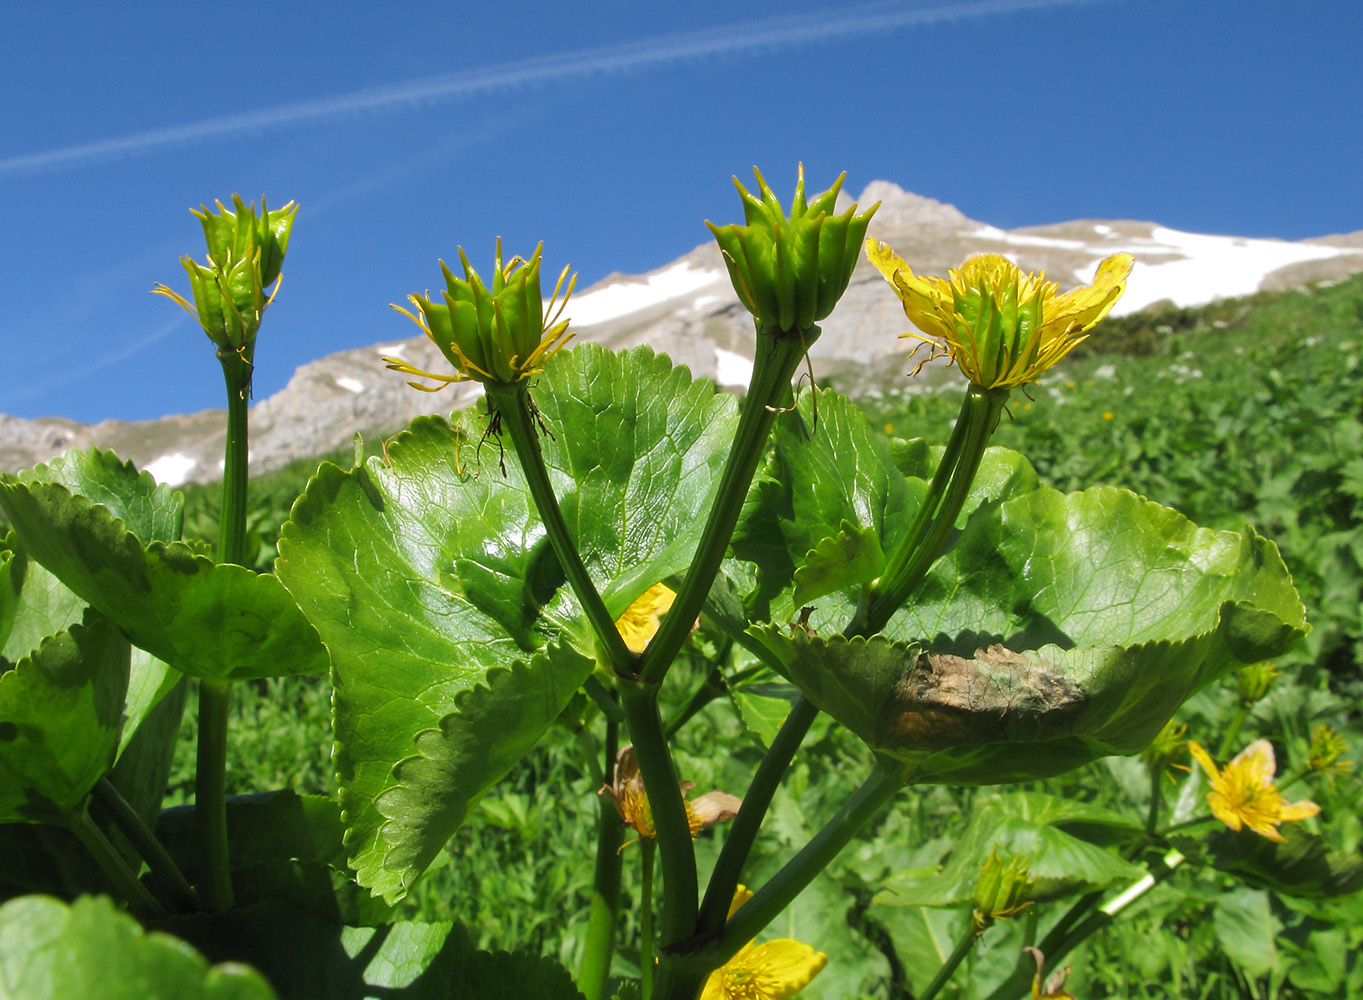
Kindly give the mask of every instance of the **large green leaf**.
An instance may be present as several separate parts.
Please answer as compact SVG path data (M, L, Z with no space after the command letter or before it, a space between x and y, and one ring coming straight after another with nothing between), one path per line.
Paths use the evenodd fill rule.
M0 476L0 501L28 552L79 596L115 621L135 644L188 675L224 680L325 672L328 663L315 634L277 580L239 566L215 564L183 543L166 540L179 532L181 499L106 452L76 452L15 476Z
M11 531L6 541L9 558L5 565L5 588L10 618L7 635L0 647L0 670L36 650L43 638L63 631L81 620L86 603L39 564L30 559Z
M0 822L16 821L65 823L99 779L113 766L129 672L129 646L112 622L89 610L83 623L43 640L38 649L0 677L0 789Z
M115 908L106 897L83 897L68 905L47 896L21 897L0 906L0 1000L69 1000L80 996L108 1000L272 1000L276 996L258 973L238 963L212 966L181 941L162 933L145 933L133 918Z
M347 472L324 465L295 507L282 535L277 571L321 634L333 660L338 774L351 858L361 882L392 900L402 895L464 817L469 801L484 792L536 741L592 669L592 644L515 462L487 432L486 416L466 411L447 420L421 418L388 446L385 458ZM556 356L533 393L543 425L542 448L564 515L607 607L618 615L646 588L687 568L734 428L734 403L645 348L616 355L590 344Z
M279 904L258 904L223 914L178 919L165 925L203 951L212 961L246 961L266 975L282 1000L449 1000L456 997L483 1000L577 1000L580 996L566 970L553 960L528 951L477 951L464 928L459 924L402 922L375 927L344 927Z
M1223 830L1212 835L1207 842L1208 856L1215 867L1240 878L1249 885L1303 898L1327 898L1351 894L1363 887L1363 856L1356 852L1346 853L1335 850L1320 835L1312 833L1295 824L1285 824L1279 829L1285 839L1285 843L1276 843L1248 830L1235 831Z
M880 576L886 560L905 535L923 501L943 450L921 441L890 441L870 427L864 415L848 398L827 391L801 395L796 410L777 420L773 455L753 485L734 544L735 553L758 564L762 573L762 592L754 615L771 620L793 618L805 604L816 603L810 622L820 630L838 630L848 623L860 595L860 588ZM987 505L1037 489L1037 475L1024 457L1003 447L988 448L956 522L960 528Z
M1032 792L1016 792L976 801L968 827L953 843L950 855L941 869L907 871L891 876L874 902L885 905L953 907L971 902L983 864L994 850L1004 859L1018 855L1030 860L1030 877L1037 880L1028 898L1040 902L1138 879L1145 874L1144 869L1069 833L1067 828L1078 825L1110 827L1130 835L1140 833L1141 827L1121 816L1094 805Z
M226 822L236 906L245 908L264 901L286 904L329 923L376 926L392 919L392 910L356 884L347 863L339 804L324 796L300 796L288 789L228 798ZM194 806L166 809L157 820L155 832L182 870L194 880L200 862Z
M804 567L798 580L802 599L873 579L879 572L882 553L890 553L908 528L926 490L922 481L905 479L892 460L887 439L871 430L864 415L846 398L830 391L801 394L795 411L781 415L776 422L774 454L753 484L733 546L736 554L757 564L762 574L758 615L765 617L768 602L773 619L793 617L799 607L789 589L797 569ZM839 566L834 556L840 548L850 554L853 567Z
M1274 545L1250 530L1242 534L1201 530L1178 514L1124 491L1100 488L1066 496L1043 488L981 511L921 588L919 604L895 617L886 632L921 642L788 636L775 627L750 629L815 702L881 752L905 761L907 780L993 783L1047 777L1104 755L1136 753L1147 745L1183 699L1234 667L1280 654L1305 632L1304 611Z

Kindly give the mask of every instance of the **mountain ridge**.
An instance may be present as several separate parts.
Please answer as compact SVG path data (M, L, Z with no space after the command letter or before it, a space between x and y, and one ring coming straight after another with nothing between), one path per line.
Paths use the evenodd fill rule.
M1186 306L1363 272L1363 231L1294 241L1186 233L1146 221L1086 219L1005 230L968 218L953 205L907 191L890 181L871 181L856 201L863 206L881 202L868 234L891 245L918 273L941 274L975 252L1004 253L1026 270L1043 270L1063 288L1090 281L1098 261L1119 249L1137 255L1127 294L1114 312L1124 314L1165 302ZM265 472L293 461L348 447L357 431L370 438L392 434L420 414L447 413L468 404L480 391L476 383L463 383L441 393L418 393L381 365L380 355L397 356L419 368L440 371L449 366L430 340L420 336L337 352L300 366L285 387L252 407L251 469ZM644 275L613 273L572 298L567 311L577 338L619 349L645 344L729 388L746 386L752 348L751 319L732 290L717 246L709 242ZM91 426L60 418L23 419L0 414L0 470L13 471L47 460L73 446L110 448L164 482L211 481L220 476L224 434L222 409L136 422L108 420ZM907 326L899 302L864 258L859 262L846 293L810 353L824 374L907 355L908 345L896 338ZM842 193L839 211L852 202Z

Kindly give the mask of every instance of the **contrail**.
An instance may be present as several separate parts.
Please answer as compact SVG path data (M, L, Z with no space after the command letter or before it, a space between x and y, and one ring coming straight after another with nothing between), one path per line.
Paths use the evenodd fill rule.
M705 56L722 56L755 49L779 49L949 21L1030 10L1099 2L1103 0L978 0L914 9L881 5L750 23L667 36L607 48L585 49L277 106L62 148L0 159L0 178L154 150L204 140L387 109L412 107L470 97L501 89L634 70Z

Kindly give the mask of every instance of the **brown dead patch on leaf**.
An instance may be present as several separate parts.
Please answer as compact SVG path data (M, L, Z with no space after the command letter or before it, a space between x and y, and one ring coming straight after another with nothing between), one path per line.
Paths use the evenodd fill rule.
M1005 740L1014 723L1081 707L1087 698L1050 660L1035 654L1019 653L997 644L977 651L973 660L949 654L927 654L920 656L898 687L892 708L883 715L881 746L931 751Z

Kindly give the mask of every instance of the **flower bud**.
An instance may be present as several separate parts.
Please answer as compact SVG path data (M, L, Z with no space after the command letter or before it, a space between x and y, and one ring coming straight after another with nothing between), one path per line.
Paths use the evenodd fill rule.
M201 210L190 210L201 221L209 253L204 265L187 256L180 259L189 277L194 301L194 306L168 287L159 283L153 291L172 299L192 315L219 350L241 354L248 364L263 314L277 292L280 275L297 207L292 201L279 210L269 211L263 197L260 215L238 195L233 195L234 212L218 202L216 214L201 205Z
M1031 890L1037 881L1029 877L1030 859L1016 855L1005 863L995 849L991 849L991 853L982 866L975 890L973 915L977 927L982 930L997 920L1014 916L1029 905Z
M501 242L498 238L492 284L490 290L459 248L464 277L459 278L441 261L446 287L439 302L418 294L408 296L417 313L395 306L421 327L456 369L455 375L436 374L417 369L397 358L383 358L390 369L435 380L443 385L431 387L410 381L412 387L434 392L448 383L472 380L512 384L541 373L543 363L571 339L566 318L561 318L576 279L564 267L547 308L542 303L540 280L542 242L528 261L516 256L503 265ZM557 299L567 281L567 289L561 302Z
M1250 708L1265 697L1272 688L1275 681L1281 672L1275 663L1268 660L1242 667L1237 673L1237 692L1240 703L1244 708Z
M845 174L841 175L828 190L806 202L803 169L801 163L791 208L787 214L757 168L753 168L762 197L757 199L733 178L744 204L745 224L720 226L706 223L718 242L736 292L762 329L777 335L797 335L829 315L849 282L869 222L878 205L857 216L855 204L838 217L831 214Z

